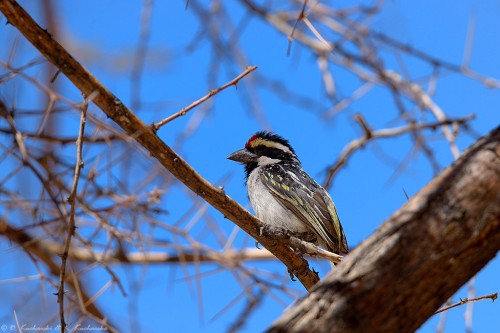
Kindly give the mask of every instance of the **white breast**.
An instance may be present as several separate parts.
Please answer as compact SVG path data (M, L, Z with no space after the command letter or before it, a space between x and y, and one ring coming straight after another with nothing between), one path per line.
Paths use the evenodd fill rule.
M253 170L248 179L247 186L249 197L253 208L257 217L262 220L266 224L275 227L281 228L295 232L306 232L311 230L291 211L280 204L269 191L260 179L260 167L258 167Z

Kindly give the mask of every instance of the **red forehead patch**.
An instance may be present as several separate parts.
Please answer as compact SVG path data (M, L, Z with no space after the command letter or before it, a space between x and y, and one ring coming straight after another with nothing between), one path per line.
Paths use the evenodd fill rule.
M245 145L245 148L249 148L250 147L252 142L256 139L260 137L258 134L255 134L251 137L250 138Z

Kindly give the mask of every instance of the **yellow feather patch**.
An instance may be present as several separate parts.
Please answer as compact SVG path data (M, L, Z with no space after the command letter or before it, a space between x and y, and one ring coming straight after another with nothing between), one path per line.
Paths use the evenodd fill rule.
M271 148L275 148L280 149L286 152L290 152L290 149L286 146L280 143L275 142L271 141L261 138L257 138L249 142L249 147L254 148L258 146L263 146Z

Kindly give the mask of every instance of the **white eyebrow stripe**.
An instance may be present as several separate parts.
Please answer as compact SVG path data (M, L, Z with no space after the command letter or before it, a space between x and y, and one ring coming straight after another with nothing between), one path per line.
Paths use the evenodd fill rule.
M291 152L290 148L280 143L261 138L258 138L254 140L249 144L253 147L260 145L266 146L266 147L279 149L285 152L290 153L294 155L296 155Z
M291 153L290 149L286 146L282 144L278 143L274 143L273 146L273 147L284 151L285 152Z

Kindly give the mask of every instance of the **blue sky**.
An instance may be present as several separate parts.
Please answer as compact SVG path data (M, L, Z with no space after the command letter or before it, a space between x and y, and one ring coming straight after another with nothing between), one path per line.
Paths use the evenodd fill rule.
M248 207L242 167L225 159L228 154L241 147L251 134L263 128L271 129L290 140L308 173L321 183L325 178L325 167L332 164L345 146L363 133L352 120L355 113L362 113L370 125L377 129L402 125L395 106L385 88L376 88L334 118L324 119L318 111L300 107L261 88L251 95L261 106L266 121L258 121L249 106L243 81L237 88L231 87L211 99L212 107L204 116L196 134L188 139L178 152L203 176L214 183L226 177L225 188L228 194L243 205ZM230 273L215 274L202 279L202 294L196 281L186 281L180 268L169 266L116 268L126 288L133 291L135 282L140 281L142 290L137 296L122 297L117 289L108 289L97 302L124 333L134 331L129 315L131 307L135 309L142 332L220 332L226 330L241 309L241 302L218 315L242 291ZM184 1L158 1L154 3L149 51L140 85L142 105L136 112L147 123L163 119L240 73L238 66L225 64L212 81L205 76L214 56L204 39L197 36L201 28L192 8L185 9ZM389 1L371 23L374 29L448 62L461 63L464 56L466 35L471 17L475 17L475 30L470 65L476 72L500 78L500 42L500 3L493 1L432 1L408 2ZM329 191L337 206L350 246L354 247L370 235L377 227L406 201L403 190L411 196L433 178L432 169L422 153L412 159L405 172L394 177L395 169L411 149L409 136L379 141L356 153L336 177ZM90 0L86 1L54 1L64 46L127 105L131 104L131 54L137 49L142 1L127 2ZM239 42L249 65L260 66L253 75L262 75L286 84L291 90L328 108L315 57L297 43L292 46L292 54L287 57L287 38L257 19L250 19ZM446 73L439 79L434 100L449 116L460 117L475 113L477 117L472 123L474 130L482 136L500 123L498 90L488 89L478 82L454 73ZM0 22L0 58L5 62L15 39L19 44L14 64L20 65L34 58L37 54L12 28ZM291 300L283 296L283 303L268 297L247 322L243 332L263 331L285 308ZM489 332L500 324L498 304L485 301L474 304L473 332ZM185 199L190 195L183 185L175 185L163 203L169 212L164 223L175 223L192 204ZM0 280L36 273L33 269L17 265L24 255L2 241L0 248L6 268L0 275ZM477 296L499 291L500 262L496 258L478 274L475 285ZM201 106L160 129L159 136L172 147L178 135L195 122L205 107ZM333 67L339 95L348 96L359 87L359 80L341 68ZM441 167L445 167L453 161L449 148L437 131L432 144ZM464 331L463 306L448 312L445 332ZM19 87L4 85L0 87L0 97L11 97L18 107L34 107L33 99L13 94ZM429 73L429 66L415 59L405 59L408 73L417 81ZM62 76L58 78L63 95L78 101L79 92ZM230 233L234 226L211 207L210 214L226 233ZM383 50L386 67L399 71L398 58L389 50ZM245 10L235 2L228 2L227 7L235 21L244 16ZM87 274L97 291L110 279L107 275ZM36 2L22 1L23 6L40 22L40 9ZM433 316L418 332L434 332L440 316ZM477 139L464 133L457 141L461 151ZM0 309L0 324L12 322L12 308ZM71 117L65 130L69 134L76 133L77 123ZM16 299L8 284L0 284L0 292ZM468 296L465 287L454 296L454 301ZM37 280L22 287L39 291ZM101 119L106 117L94 107L89 111ZM328 266L315 262L321 273L325 273ZM262 263L262 268L273 265L275 272L278 264ZM207 264L202 270L209 272L214 268ZM301 286L296 282L292 286L301 291ZM37 76L36 67L30 74ZM191 49L185 49L192 40Z

